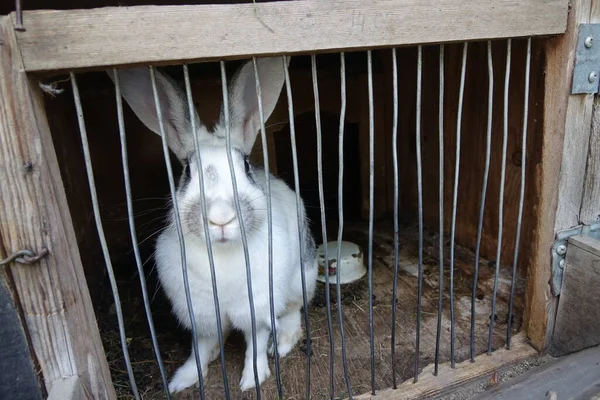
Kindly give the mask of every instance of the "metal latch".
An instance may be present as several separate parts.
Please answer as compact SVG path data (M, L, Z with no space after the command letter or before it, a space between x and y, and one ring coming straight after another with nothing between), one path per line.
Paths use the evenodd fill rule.
M581 24L579 27L579 32L573 76L572 89L571 94L593 94L598 93L599 89L600 73L600 24Z
M557 232L556 239L552 247L552 270L551 289L554 296L558 296L560 294L564 269L566 263L565 258L567 251L567 244L569 237L577 235L589 235L594 236L600 234L600 222L595 222L589 225L578 225L580 226Z

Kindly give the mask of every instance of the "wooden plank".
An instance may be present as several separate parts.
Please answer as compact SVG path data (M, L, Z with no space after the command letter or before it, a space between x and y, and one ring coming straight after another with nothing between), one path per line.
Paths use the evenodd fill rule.
M550 399L548 392L555 392L558 399L574 399L587 400L594 399L593 395L600 395L600 368L598 368L598 359L600 359L600 347L595 347L548 363L541 367L531 370L517 378L504 382L491 390L475 398L476 400L499 399L516 399L525 400Z
M55 382L52 387L46 400L87 400L81 384L80 380L78 376L70 376Z
M401 45L557 34L565 31L568 0L483 0L475 2L460 0L374 0L367 2L360 0L300 0L251 4L227 4L215 5L112 7L84 10L51 11L45 10L24 12L28 30L16 33L26 71L43 71L106 67L112 65L157 63L245 57L251 55L286 54L359 49Z
M557 230L566 228L575 224L578 216L581 198L577 199L577 193L581 193L581 187L582 181L573 175L580 171L580 166L575 165L578 157L584 157L582 141L586 141L590 125L592 95L570 95L572 76L579 23L590 23L591 0L573 0L571 4L566 34L547 41L544 110L544 132L541 150L541 161L536 167L532 184L537 185L538 203L535 209L537 224L533 239L533 254L529 271L526 304L525 325L533 346L539 349L547 349L551 339L557 300L553 297L548 283L551 277L551 259L550 250Z
M29 347L17 309L10 292L6 275L3 270L0 270L0 321L3 321L0 325L0 393L11 393L12 398L25 399L43 399L42 391L39 383Z
M399 385L397 389L389 389L378 391L375 397L371 393L353 397L358 400L376 399L381 400L390 400L436 398L470 381L494 372L501 367L523 360L536 354L536 350L529 345L524 332L513 337L511 344L512 350L502 348L496 351L490 356L483 354L477 357L474 364L469 360L456 364L456 368L452 369L449 363L440 364L438 376L433 375L433 364L425 367L419 376L419 380L416 384L411 379Z
M52 387L53 382L66 376L79 375L86 390L94 399L114 399L115 395L81 264L51 135L44 112L41 92L36 83L29 80L25 73L18 53L12 25L7 17L1 17L0 22L0 95L0 157L0 233L3 254L24 248L38 251L45 246L51 253L32 266L12 265L6 268L22 310L27 330L46 388Z
M600 97L595 95L593 110L592 127L589 140L589 150L587 158L587 162L583 193L583 198L580 213L580 220L585 223L600 220Z
M569 244L566 257L566 261L552 344L552 355L562 355L600 344L600 331L597 326L600 318L600 272L600 240L581 236L569 239ZM587 251L592 248L593 252Z

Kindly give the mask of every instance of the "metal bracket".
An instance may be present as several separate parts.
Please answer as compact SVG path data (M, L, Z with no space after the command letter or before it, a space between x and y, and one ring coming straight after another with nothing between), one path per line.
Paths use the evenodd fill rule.
M561 290L564 268L566 263L565 259L567 251L567 244L569 237L577 235L585 235L596 236L600 234L600 222L595 222L589 225L578 225L580 226L557 232L556 239L552 247L552 277L550 283L552 292L554 296L558 296Z
M600 24L581 24L579 28L579 32L573 76L572 89L571 94L593 94L598 93L599 89L600 73Z

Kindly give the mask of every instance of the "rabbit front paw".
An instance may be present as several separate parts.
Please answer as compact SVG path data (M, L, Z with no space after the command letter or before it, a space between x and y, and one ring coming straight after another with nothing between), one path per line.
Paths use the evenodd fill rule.
M255 387L255 383L254 370L252 360L246 361L242 374L242 377L240 383L240 387L242 391L246 391ZM257 361L257 373L258 377L259 385L267 379L270 375L270 371L266 357L264 358L259 358Z

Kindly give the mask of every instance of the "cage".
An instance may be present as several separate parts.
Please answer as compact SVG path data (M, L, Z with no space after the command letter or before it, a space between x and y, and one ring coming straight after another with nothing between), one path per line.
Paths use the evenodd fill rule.
M568 178L590 163L569 164L572 147L593 160L594 145L569 145L570 134L563 127L585 109L591 121L591 101L577 107L560 68L570 63L566 48L577 37L574 19L582 2L568 13L566 1L488 2L468 6L457 0L448 0L438 7L407 1L358 2L303 0L257 3L207 1L193 6L132 2L121 8L104 3L60 5L65 10L42 10L49 5L27 4L35 10L3 17L3 92L13 99L5 120L24 136L4 131L6 188L21 186L8 202L28 206L5 211L7 220L21 229L16 236L3 226L3 248L49 248L44 274L12 267L6 277L19 309L38 374L31 384L50 397L69 384L88 398L417 398L444 394L441 379L453 386L552 347L553 308L559 301L548 280L556 279L549 260L556 232L571 223L569 204L579 201L578 219L595 208L592 195L582 202L590 178ZM242 392L238 384L248 358L244 336L235 332L227 338L219 327L220 350L197 386L169 395L166 383L189 356L193 333L179 326L157 276L155 264L156 239L167 224L176 182L186 171L173 152L166 152L167 137L152 133L131 108L114 76L133 66L172 78L209 131L217 126L234 74L243 66L259 65L268 55L290 63L271 114L265 111L250 156L251 164L266 168L302 196L315 244L348 241L359 244L368 274L349 284L317 282L315 296L302 306L302 338L287 356L269 358L271 375L254 388ZM578 185L579 198L556 194L552 185ZM245 264L238 272L246 278L250 267ZM146 94L159 90L155 81ZM75 384L63 378L77 376Z

